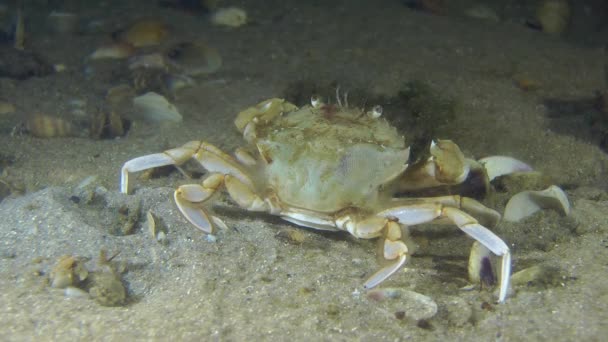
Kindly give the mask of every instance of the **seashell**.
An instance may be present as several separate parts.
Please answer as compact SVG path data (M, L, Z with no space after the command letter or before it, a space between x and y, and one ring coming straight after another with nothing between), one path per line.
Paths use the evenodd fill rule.
M199 76L199 75L212 73L218 70L222 64L222 60L220 55L216 49L212 48L201 42L196 42L192 43L180 43L171 48L167 53L167 58L172 65L183 73L188 76Z
M190 87L196 85L196 81L190 77L185 75L179 75L169 74L164 76L164 85L172 94L183 88Z
M130 85L126 84L121 84L111 88L107 91L105 99L107 103L111 106L119 106L131 100L136 94L134 89Z
M89 298L89 293L79 288L71 286L69 286L65 288L64 293L66 297L73 298Z
M468 266L469 281L473 284L479 284L491 286L496 282L494 269L496 269L494 253L493 255L490 250L479 242L475 241L472 246L469 257Z
M564 280L566 277L565 273L561 268L546 264L540 264L524 269L512 274L511 279L513 285L524 286L528 287L533 286L545 287L552 286L558 286L563 285Z
M90 55L89 54L89 59L93 60L104 59L123 59L131 57L135 52L135 48L131 45L127 43L121 42L113 43L99 47Z
M151 210L148 210L146 217L147 218L146 222L151 237L161 244L167 243L167 231L160 221L157 220Z
M70 34L74 33L78 30L79 22L79 18L76 14L67 12L52 11L49 15L47 19L50 28L53 32L61 34Z
M132 70L140 68L156 69L167 70L167 65L165 61L165 57L159 53L154 53L132 57L129 61L129 69Z
M155 122L169 121L174 122L182 122L182 116L176 107L172 104L163 96L153 92L149 92L145 94L137 97L133 99L133 105L136 111L136 115L146 121Z
M113 34L116 40L127 43L137 48L142 47L158 45L168 37L168 28L165 23L159 20L150 18L138 20L126 29Z
M553 185L542 191L523 191L513 196L509 201L506 206L503 218L507 221L512 222L517 222L529 216L542 209L554 209L559 211L566 215L566 216L570 214L570 205L566 194L562 189L554 185Z
M489 156L491 157L481 158L478 162L483 165L487 173L489 180L491 181L495 178L509 173L518 172L533 171L532 167L523 162L508 156Z
M247 23L247 13L243 9L236 7L228 7L226 8L220 8L212 15L211 20L212 23L219 26L225 26L233 28L239 27Z
M546 0L541 2L538 8L536 18L539 21L543 31L550 34L560 34L566 30L570 20L571 11L567 0Z
M70 255L64 255L58 259L57 263L50 273L51 286L55 288L65 288L69 286L74 286L88 278L89 273L84 264L87 259L72 256Z
M68 121L64 119L47 115L45 114L37 113L28 118L25 123L25 127L28 132L35 137L44 138L62 137L75 136L76 134L74 126Z

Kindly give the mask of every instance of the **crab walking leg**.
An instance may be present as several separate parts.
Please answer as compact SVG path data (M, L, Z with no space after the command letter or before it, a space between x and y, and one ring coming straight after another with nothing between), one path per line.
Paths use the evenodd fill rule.
M497 225L501 218L501 215L496 211L483 205L483 204L471 198L459 196L460 195L451 195L447 196L431 197L421 198L417 198L411 202L419 204L423 203L440 204L445 207L459 208L472 215L477 218L480 223L486 226L493 227ZM408 200L398 200L394 203L407 205ZM440 221L435 223L441 223Z
M431 202L412 205L406 205L387 209L377 214L378 216L390 218L396 218L400 223L408 226L423 223L430 222L438 218L446 218L453 222L457 227L487 248L495 254L502 257L500 285L499 298L499 302L504 302L508 291L511 266L511 260L510 251L508 247L501 239L488 229L480 224L476 219L459 209L450 207L444 207L442 203L429 203Z
M444 208L443 212L445 216L449 217L460 229L487 248L495 254L502 257L500 283L499 302L504 302L506 298L507 292L509 287L511 267L511 257L509 247L504 243L505 242L487 228L481 225L471 216L455 208Z
M224 179L224 183L231 198L241 207L250 211L269 211L271 206L258 195L252 189L238 178L227 174Z
M126 162L123 166L121 172L121 192L128 194L130 192L129 175L131 173L163 166L173 165L178 166L183 164L193 158L209 172L215 173L228 174L238 178L243 182L247 184L252 185L251 181L245 172L236 160L213 145L200 141L191 141L178 148L171 149L163 152L135 158Z
M131 192L129 180L129 173L136 172L158 167L170 165L175 165L175 160L168 155L164 153L156 153L158 154L153 154L136 158L128 161L124 164L121 170L121 177L120 188L121 192L127 194Z

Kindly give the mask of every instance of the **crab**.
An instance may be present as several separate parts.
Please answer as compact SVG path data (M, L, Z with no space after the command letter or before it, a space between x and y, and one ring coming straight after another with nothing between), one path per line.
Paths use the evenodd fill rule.
M320 230L345 231L360 239L383 238L383 256L389 262L365 281L364 288L373 288L401 269L411 254L407 239L407 227L437 221L451 223L475 240L476 246L501 257L498 302L504 302L508 293L511 264L511 253L506 243L485 226L495 226L501 215L474 199L456 195L413 198L393 198L396 191L460 184L480 165L466 158L457 145L449 140L434 140L429 147L430 158L408 166L409 150L402 135L381 116L383 110L379 105L367 110L349 106L346 97L337 96L337 104L328 104L313 96L310 104L300 108L280 98L268 99L239 113L234 123L249 145L249 150L239 147L232 157L206 141L191 141L180 147L128 160L121 169L121 192L128 194L133 186L129 179L131 173L168 165L180 166L192 159L208 172L200 184L182 185L174 191L174 200L179 210L188 221L206 233L210 233L222 222L205 209L206 202L220 189L225 189L232 200L245 210L270 213L297 225ZM471 254L469 269L480 269L470 263L481 263L479 253ZM258 151L254 158L251 151Z

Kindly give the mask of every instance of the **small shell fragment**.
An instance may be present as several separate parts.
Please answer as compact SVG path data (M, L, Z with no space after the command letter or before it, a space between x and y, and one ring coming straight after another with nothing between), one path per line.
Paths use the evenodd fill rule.
M513 196L509 201L506 206L504 214L504 220L511 222L517 222L529 216L542 209L554 209L559 211L567 216L570 214L570 205L566 194L562 189L554 185L553 185L542 191L523 191Z
M115 33L114 36L118 41L128 43L137 48L158 45L168 37L169 30L166 24L160 20L149 18L141 19L135 22L126 29Z
M167 53L167 59L172 65L183 73L188 76L198 76L215 72L222 66L222 59L219 53L216 49L201 42L185 42L173 46Z
M525 163L514 158L506 156L492 156L480 159L478 162L482 164L486 170L489 180L491 181L495 178L503 175L515 172L520 172L533 171L532 167Z
M151 210L148 210L146 215L147 221L146 221L150 235L154 239L161 244L166 242L167 240L166 230L162 224L162 223L157 220Z
M169 121L174 122L182 122L182 116L174 105L168 101L165 97L154 92L149 92L133 99L133 105L139 117L146 121L155 122Z
M61 118L40 113L35 113L26 120L25 125L26 130L32 135L39 138L45 138L62 137L75 136L76 134L74 126L68 121L62 118Z
M152 53L148 54L132 57L129 61L129 69L134 70L139 68L154 69L166 70L167 66L164 55L159 53Z
M102 46L96 49L88 58L92 60L107 59L123 59L131 57L135 52L135 48L131 45L127 43L122 42L118 42Z
M544 264L540 264L524 269L512 274L511 279L513 285L524 286L530 286L547 287L558 286L563 282L566 277L563 270L555 266Z
M57 263L50 273L50 278L51 286L55 288L64 288L77 285L88 277L89 273L84 265L85 259L69 255L64 255L58 259Z
M228 7L219 9L213 14L211 20L213 24L221 26L225 26L234 28L239 27L247 23L247 13L243 9L236 7Z

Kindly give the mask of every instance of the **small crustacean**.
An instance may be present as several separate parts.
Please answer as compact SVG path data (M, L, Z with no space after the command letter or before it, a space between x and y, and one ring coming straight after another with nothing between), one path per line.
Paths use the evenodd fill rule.
M502 303L507 296L511 266L511 255L507 245L485 226L495 226L501 215L473 199L455 195L419 198L393 198L392 194L410 189L462 183L473 169L483 171L483 166L464 157L458 146L450 140L437 140L430 145L430 158L408 168L409 148L396 129L381 117L382 108L377 106L368 111L348 106L346 98L331 107L331 116L328 107L317 97L313 97L310 105L299 108L284 100L275 98L264 101L239 113L234 123L244 138L258 153L257 159L243 149L237 149L234 158L208 142L193 141L174 149L129 160L122 166L121 191L128 194L133 184L130 180L131 173L168 165L180 165L193 158L209 173L200 184L181 185L173 195L180 212L195 226L210 234L219 221L204 209L207 200L219 189L226 189L231 198L245 210L269 212L297 225L323 230L346 231L358 238L383 238L383 257L392 261L369 278L363 286L373 288L399 270L407 260L410 252L404 240L407 236L401 232L408 227L441 219L452 223L488 250L502 258L499 274L500 284L498 299ZM482 263L473 257L472 263Z

